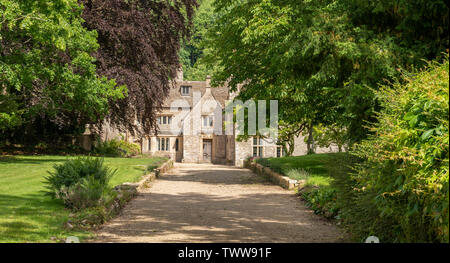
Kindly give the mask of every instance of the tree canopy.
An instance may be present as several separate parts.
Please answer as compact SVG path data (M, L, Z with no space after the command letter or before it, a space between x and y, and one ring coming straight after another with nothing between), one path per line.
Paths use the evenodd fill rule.
M194 12L197 5L196 0L159 1L143 0L134 1L116 0L86 0L50 1L0 0L0 137L26 144L45 140L56 142L55 138L84 133L87 124L101 126L106 118L114 126L122 130L148 132L156 126L155 118L156 110L168 94L170 83L179 67L178 53L181 41L189 35Z
M216 0L215 5L216 20L209 32L209 46L215 49L208 55L222 68L213 78L213 83L228 83L235 91L240 83L245 83L240 92L241 98L268 99L278 99L280 107L280 119L289 123L338 124L346 127L347 135L351 142L361 141L369 132L366 127L368 123L376 121L375 114L379 107L373 92L381 82L393 80L399 76L399 68L421 65L422 59L438 57L448 46L448 9L444 1L432 1L425 4L418 0L398 1L394 3L386 1L326 0L314 1L270 0L235 1L228 0ZM422 23L421 27L413 28L409 25L413 24ZM382 23L374 17L385 16Z
M91 55L99 46L96 39L98 33L86 29L82 26L81 9L76 0L60 1L26 1L0 0L0 132L3 137L15 137L21 139L51 138L55 139L54 135L63 134L83 133L86 124L101 121L108 112L108 101L113 101L124 97L125 89L116 85L114 81L100 76L96 73L95 59Z
M180 51L180 58L184 73L184 78L187 80L205 80L206 76L213 75L216 70L216 64L213 59L212 63L207 63L206 59L209 57L207 55L214 49L206 42L208 31L211 29L215 22L216 17L213 6L214 0L201 0L193 20L192 35L190 39L185 40Z

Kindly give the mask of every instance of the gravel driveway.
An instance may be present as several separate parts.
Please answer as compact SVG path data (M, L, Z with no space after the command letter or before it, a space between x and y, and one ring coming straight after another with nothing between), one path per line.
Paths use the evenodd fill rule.
M326 220L314 214L309 210L305 206L292 191L285 190L278 186L268 183L248 170L233 167L202 164L176 164L173 170L152 183L152 187L142 193L125 208L122 215L105 225L97 234L96 242L280 242L339 242L343 240L343 235L339 229Z

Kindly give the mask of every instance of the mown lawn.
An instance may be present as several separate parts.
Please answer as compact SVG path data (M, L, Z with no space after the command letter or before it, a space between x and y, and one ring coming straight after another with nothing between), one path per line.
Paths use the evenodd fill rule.
M296 180L306 179L306 184L322 187L329 187L332 179L332 174L333 162L339 161L339 159L346 157L347 153L326 153L324 154L316 154L301 156L277 158L268 158L258 159L257 162L264 166L269 167L273 170L284 175ZM306 171L307 176L300 171L302 170Z
M54 163L61 163L66 160L75 157L59 156L5 156L0 158L0 242L51 242L52 237L63 239L68 236L75 235L82 239L90 236L90 232L70 231L64 230L62 226L67 219L70 211L64 208L63 204L58 200L53 200L49 197L44 195L45 186L44 183L44 177L48 175L47 171L51 171ZM147 165L157 166L165 160L161 158L110 158L105 158L105 164L118 171L111 181L111 185L117 185L124 182L134 182L140 179L146 172Z

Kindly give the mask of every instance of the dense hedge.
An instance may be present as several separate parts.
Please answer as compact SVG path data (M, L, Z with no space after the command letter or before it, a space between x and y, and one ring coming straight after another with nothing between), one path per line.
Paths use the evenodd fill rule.
M449 182L449 64L448 57L444 63L430 63L426 69L420 72L406 75L403 84L395 84L391 87L384 87L377 94L383 108L378 117L378 123L372 128L373 134L370 138L358 145L353 153L364 161L356 167L356 172L351 179L353 195L351 204L353 211L346 216L355 216L357 207L360 216L371 218L357 224L369 234L377 235L385 241L396 242L449 242Z
M94 149L94 153L104 156L119 157L130 157L135 156L141 153L141 150L139 145L125 141L126 140L111 139L113 140L105 141L101 142L101 141L98 142Z

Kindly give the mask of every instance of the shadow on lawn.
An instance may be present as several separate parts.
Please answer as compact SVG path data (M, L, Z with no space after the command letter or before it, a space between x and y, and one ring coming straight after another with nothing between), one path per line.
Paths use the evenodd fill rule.
M23 157L19 158L12 156L0 156L0 163L4 163L15 164L15 163L20 164L40 164L47 163L62 162L66 161L66 160L71 157L57 159L51 158L52 159L42 158L31 158Z
M49 197L44 196L40 194L30 194L19 196L0 194L0 241L4 239L9 240L15 240L14 242L36 241L40 241L50 238L49 233L56 233L61 232L62 224L66 218L66 212L63 208L62 203L58 200L53 200Z
M268 158L258 159L257 162L264 166L269 167L276 172L281 173L286 175L290 170L301 169L307 171L309 174L328 177L332 175L334 170L333 166L340 163L340 160L344 158L349 154L346 153L328 153L324 154L315 154L302 156L298 156L278 158Z
M45 196L43 192L37 194L28 194L19 196L0 194L0 207L3 209L0 209L0 216L2 218L14 215L50 215L54 214L57 209L61 209L63 205L60 200L53 200L49 197Z

